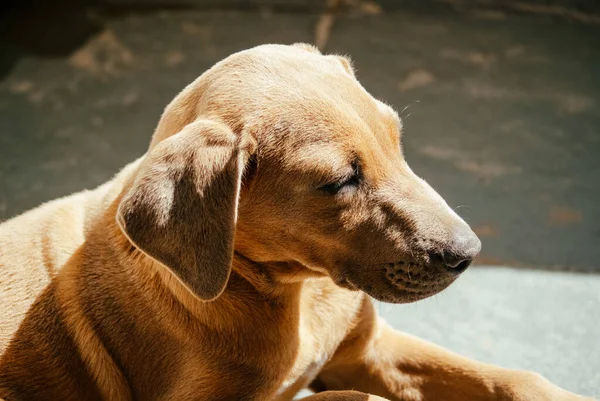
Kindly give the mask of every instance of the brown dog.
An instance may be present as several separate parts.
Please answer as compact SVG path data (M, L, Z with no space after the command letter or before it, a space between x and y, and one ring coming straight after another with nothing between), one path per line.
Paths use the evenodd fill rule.
M267 45L240 52L218 63L180 93L166 109L146 155L123 169L113 180L96 189L52 202L0 225L0 352L0 396L10 400L287 400L307 385L320 392L309 400L374 400L383 397L392 400L572 400L580 398L560 389L538 375L474 362L415 338L394 331L375 315L369 296L387 302L412 302L432 295L449 286L479 252L481 242L434 190L412 172L403 159L400 143L401 123L394 110L370 96L357 81L347 58L323 55L308 45Z

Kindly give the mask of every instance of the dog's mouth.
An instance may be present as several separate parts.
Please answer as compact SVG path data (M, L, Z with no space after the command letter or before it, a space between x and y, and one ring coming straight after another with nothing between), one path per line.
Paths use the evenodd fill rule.
M396 263L388 263L367 268L354 267L346 269L334 279L337 285L352 290L361 290L379 301L391 303L410 303L427 298L440 292L454 282L458 275L440 271L436 265L426 265L398 262Z

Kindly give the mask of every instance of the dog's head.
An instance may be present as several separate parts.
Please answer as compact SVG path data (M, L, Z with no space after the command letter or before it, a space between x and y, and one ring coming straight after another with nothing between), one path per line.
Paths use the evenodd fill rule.
M346 58L322 55L309 45L265 45L235 54L220 62L189 86L168 106L155 133L150 150L119 207L118 220L123 231L137 247L169 268L193 293L205 300L216 298L226 285L234 249L246 258L270 266L278 266L279 274L328 275L340 286L362 290L377 299L390 302L409 302L425 298L447 288L480 251L480 241L466 224L427 183L415 175L404 160L401 146L402 124L395 110L372 97L355 78L350 62Z

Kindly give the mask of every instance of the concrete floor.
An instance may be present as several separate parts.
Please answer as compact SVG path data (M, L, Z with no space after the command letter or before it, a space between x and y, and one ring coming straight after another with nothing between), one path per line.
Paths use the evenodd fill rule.
M483 360L540 371L568 389L600 397L600 298L600 207L600 41L600 25L534 15L515 15L499 10L458 11L444 7L426 9L415 5L369 16L339 17L334 25L327 50L351 55L365 88L401 111L405 124L404 145L407 159L415 171L429 181L478 232L484 243L479 265L507 265L518 269L475 267L447 292L429 301L403 307L382 306L382 311L394 325ZM0 219L6 219L44 201L104 182L125 164L143 153L163 107L177 92L214 63L232 52L262 43L312 41L316 16L307 14L185 10L149 10L142 12L109 12L71 9L22 15L5 20L0 57Z

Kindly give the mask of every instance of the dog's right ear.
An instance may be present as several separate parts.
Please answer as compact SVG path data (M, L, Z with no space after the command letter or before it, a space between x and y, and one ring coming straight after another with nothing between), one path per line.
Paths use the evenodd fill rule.
M164 140L151 149L141 164L134 182L121 201L117 214L117 221L122 231L137 248L165 266L194 294L202 300L212 300L221 294L227 283L231 267L238 200L243 170L246 162L254 151L252 139L237 136L225 125L202 119L188 125L180 132Z

